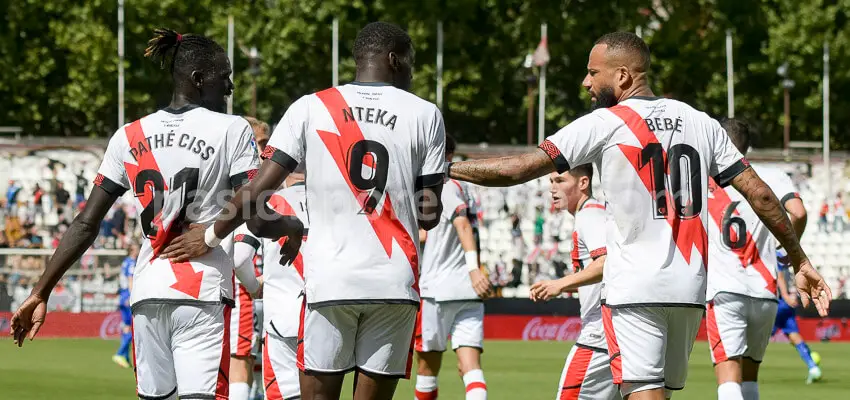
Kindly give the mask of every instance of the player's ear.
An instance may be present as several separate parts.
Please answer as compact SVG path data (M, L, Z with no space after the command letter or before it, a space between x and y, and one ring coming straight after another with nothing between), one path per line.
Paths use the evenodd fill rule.
M617 82L618 87L623 88L628 87L632 79L631 75L631 71L625 66L621 66L617 68L616 76Z
M387 55L390 67L393 71L399 71L401 68L401 61L399 58L398 54L392 51L390 51Z
M586 176L582 176L579 181L579 186L580 190L584 191L585 190L589 187L590 183L590 181L588 177Z
M197 70L195 70L191 73L191 77L193 85L194 86L198 89L199 89L203 86L204 82L204 76L202 72Z

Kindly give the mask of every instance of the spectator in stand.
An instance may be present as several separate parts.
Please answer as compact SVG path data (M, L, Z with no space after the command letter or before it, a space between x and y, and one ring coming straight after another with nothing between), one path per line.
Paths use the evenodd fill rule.
M43 199L44 191L37 182L33 192L33 198L34 216L36 217L40 216L42 225L44 222L44 216Z
M115 206L115 211L111 219L112 230L112 234L116 239L116 248L126 248L126 233L125 229L127 216L124 207L119 198Z
M17 197L22 187L14 180L9 180L9 187L7 190L6 198L7 202L6 204L6 208L10 215L15 215L16 213Z
M836 194L836 198L834 202L834 207L833 211L834 215L834 219L833 223L834 227L833 232L843 232L845 229L845 223L846 211L843 204L842 193L840 192Z
M77 181L76 184L76 193L75 204L79 207L80 203L85 202L85 195L86 189L88 185L88 180L84 176L84 172L82 168L76 176Z
M57 208L57 213L59 221L68 221L70 213L70 211L66 216L65 211L69 209L70 193L64 188L64 184L61 182L57 182L56 191L54 195L55 199L55 204Z
M829 211L829 206L826 199L824 199L821 206L819 216L818 226L820 231L824 232L828 232L828 223L827 218Z
M521 276L523 264L524 252L524 242L522 237L521 224L521 220L517 214L511 214L511 220L512 226L511 230L513 254L511 276L511 281L505 286L516 288L521 282Z

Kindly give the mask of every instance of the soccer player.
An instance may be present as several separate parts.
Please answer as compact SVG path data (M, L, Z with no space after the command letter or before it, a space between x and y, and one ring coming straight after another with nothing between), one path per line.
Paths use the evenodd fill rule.
M718 384L718 400L758 399L758 371L770 338L777 307L777 277L776 240L738 191L732 188L721 188L710 180L707 206L711 220L708 231L709 241L709 258L706 324L712 359ZM779 198L798 237L802 235L806 222L806 210L790 178L780 169L762 166L752 167ZM735 147L745 155L750 147L750 128L741 120L727 119L720 122Z
M302 162L309 173L305 180L311 243L321 243L321 250L304 253L306 303L303 313L298 352L303 399L338 399L345 373L356 370L355 399L391 399L399 378L409 378L413 349L413 335L419 299L418 226L428 231L438 223L445 166L445 131L441 114L436 106L406 91L411 84L414 49L407 33L393 24L378 22L367 24L357 35L353 50L357 70L355 82L304 96L292 104L282 118L263 153L266 159L255 179L238 192L218 221L205 231L197 226L170 244L163 256L179 261L205 252L266 204L267 191L276 190L286 176ZM289 229L286 221L274 222L255 217L249 225L260 237L272 237L262 229Z
M263 278L264 282L264 297L270 306L264 314L265 339L263 349L263 374L267 400L286 400L297 399L300 395L300 391L297 349L304 288L304 268L303 255L310 225L307 215L303 162L285 179L285 188L272 195L268 203L275 212L284 217L297 219L303 226L302 237L284 237L277 239L263 238L264 262Z
M231 343L230 382L230 400L248 400L251 396L251 392L258 389L255 384L256 380L253 373L255 360L259 353L262 341L262 334L256 330L262 323L262 299L253 300L252 293L260 292L260 284L255 277L256 271L255 256L262 253L260 238L255 237L244 224L233 233L233 250L234 266L242 272L238 275L249 278L247 282L237 279L235 305L230 318ZM261 153L269 139L269 125L252 117L245 117L254 132L254 140Z
M557 280L536 282L530 289L530 298L535 301L547 301L565 292L578 290L581 307L582 328L577 342L569 352L561 376L557 400L594 400L621 399L620 394L613 381L602 319L601 299L603 268L607 255L605 224L606 220L605 206L593 198L592 188L593 164L583 164L563 173L554 172L550 174L550 192L555 210L570 212L575 218L572 237L573 243L571 254L574 273Z
M608 253L603 273L603 318L614 383L620 385L621 393L633 400L671 398L671 390L682 389L686 380L688 360L705 307L708 212L705 207L709 175L721 186L734 185L787 250L797 271L796 281L805 302L813 300L821 315L827 315L831 290L810 263L780 202L734 147L718 122L684 103L654 96L648 84L649 47L633 33L618 32L603 35L591 50L584 83L597 109L558 131L542 143L537 151L522 155L449 164L450 177L486 186L503 186L521 183L554 171L565 172L573 165L598 162L608 215L606 236Z
M775 334L776 330L781 330L788 338L791 344L795 347L808 369L808 373L806 383L810 384L821 379L822 372L819 367L820 357L816 352L812 352L800 334L797 322L795 309L798 304L797 294L789 291L785 275L788 267L787 263L783 261L781 257L778 266L778 285L780 292L779 302L771 335ZM777 257L783 256L785 252L780 252Z
M470 200L458 181L451 180L443 189L441 196L443 209L438 226L428 233L423 250L420 284L422 297L415 346L418 358L418 371L416 379L415 398L419 400L433 400L438 398L437 378L449 336L458 360L458 369L466 390L466 400L487 400L487 389L480 363L480 357L483 350L483 330L484 306L481 300L488 297L493 289L489 280L480 269L478 262L478 252L470 219L468 215ZM445 149L447 161L452 159L456 145L455 140L447 135Z
M130 306L130 295L132 288L132 283L134 270L139 252L139 246L133 243L128 250L128 255L122 263L119 278L119 304L118 308L122 318L122 331L121 340L118 351L112 358L115 363L124 368L128 368L131 366L129 352L132 339L133 341L132 326L132 312Z
M218 245L202 256L177 262L159 258L166 244L190 224L207 224L220 214L225 203L220 198L247 183L259 165L250 125L241 117L223 114L227 97L232 93L231 68L223 47L204 36L178 33L168 29L157 29L145 54L168 65L174 85L172 101L168 107L121 127L111 139L85 208L68 229L33 292L13 316L12 325L15 340L20 346L27 335L32 339L44 322L48 296L62 275L95 240L101 221L113 202L127 190L133 190L144 236L134 275L131 295L138 396L143 399L227 399L230 352L227 323L233 302L233 259Z

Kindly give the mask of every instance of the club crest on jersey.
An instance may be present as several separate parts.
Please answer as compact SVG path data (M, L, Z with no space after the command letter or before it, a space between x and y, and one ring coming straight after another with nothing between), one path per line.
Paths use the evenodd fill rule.
M351 107L342 108L342 112L346 122L355 121L379 124L394 130L397 119L397 115L394 114L387 116L388 111L377 108Z

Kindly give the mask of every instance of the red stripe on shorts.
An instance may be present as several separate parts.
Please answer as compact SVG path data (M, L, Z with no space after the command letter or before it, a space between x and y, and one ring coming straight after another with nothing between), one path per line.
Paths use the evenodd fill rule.
M422 329L422 310L424 306L424 300L420 300L420 306L417 314L414 332L414 349L419 352L423 352Z
M711 350L712 357L715 364L723 362L728 360L726 352L721 340L716 319L714 302L712 301L707 304L706 325L707 334Z
M265 391L266 400L283 400L283 398L273 369L273 365L270 360L269 349L269 337L266 333L263 348L263 361L262 368Z
M602 308L602 317L604 329L608 346L609 357L611 358L610 363L613 380L613 383L618 385L622 383L622 357L616 337L612 319L611 309L603 305Z
M229 400L229 379L228 377L230 365L230 327L231 307L225 304L224 309L224 313L223 326L224 330L222 344L222 349L216 389L216 400Z
M302 299L302 303L300 315L300 320L298 333L297 350L297 367L302 371L306 370L304 359L304 337L305 323L306 301L306 295Z
M135 334L134 329L133 319L131 317L131 332L132 336L131 345L132 356L133 366L134 378L137 384L136 389L136 394L138 398L138 386L137 367L135 347L135 342L136 338Z
M581 347L577 347L569 364L561 386L559 400L578 400L581 389L581 386L585 378L586 373L593 356L593 350Z
M254 316L253 303L251 296L242 284L238 285L239 294L237 300L239 304L238 329L237 347L235 350L234 355L242 357L246 357L251 355L252 346L254 331L254 325L253 320Z

